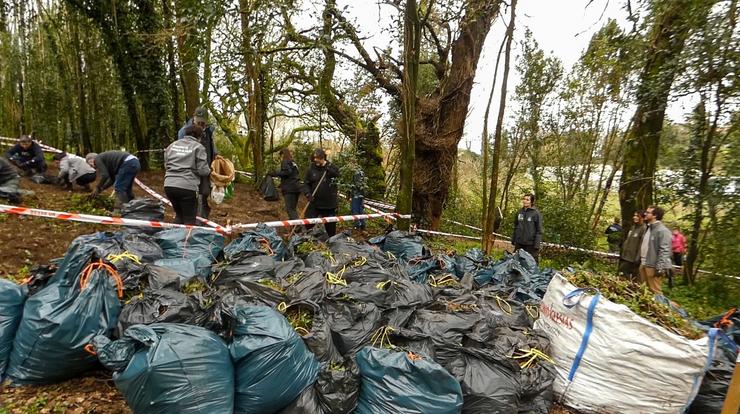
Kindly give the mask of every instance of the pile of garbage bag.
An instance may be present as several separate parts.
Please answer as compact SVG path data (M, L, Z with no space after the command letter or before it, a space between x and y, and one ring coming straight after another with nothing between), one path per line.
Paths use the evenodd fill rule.
M539 269L531 255L522 250L495 261L476 248L460 254L431 252L417 234L395 231L360 243L343 232L329 239L318 227L284 241L273 229L262 226L237 236L227 244L223 236L203 229L169 229L150 234L129 230L80 236L72 242L64 258L47 268L38 268L33 290L7 283L0 284L0 373L7 358L6 376L15 384L55 383L97 368L98 362L113 372L113 380L135 413L190 412L249 413L548 413L562 377L559 343L542 319L553 320L553 309L541 301L552 291L553 271Z

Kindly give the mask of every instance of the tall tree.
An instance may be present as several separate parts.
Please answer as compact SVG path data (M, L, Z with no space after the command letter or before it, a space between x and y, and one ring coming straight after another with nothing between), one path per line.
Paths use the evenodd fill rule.
M411 213L414 190L414 170L416 131L417 92L422 25L416 0L406 0L404 12L404 24L403 49L404 47L402 94L402 129L399 142L401 162L400 169L400 186L397 207L398 211L405 215ZM409 230L409 220L404 220L399 221L399 229Z
M498 115L494 139L492 170L489 199L487 201L487 211L482 239L482 245L486 254L490 253L493 247L493 241L494 221L497 216L496 211L496 204L498 185L500 157L503 137L502 136L503 124L506 104L508 76L509 72L511 51L511 45L513 38L515 26L515 20L517 0L511 0L510 19L506 34L506 45L504 66Z
M519 105L517 126L528 139L526 150L530 163L530 172L533 180L534 192L538 198L543 196L542 180L543 154L544 139L541 133L541 124L543 108L546 98L555 88L562 75L562 67L560 62L556 57L546 56L532 35L531 31L525 30L525 40L522 43L522 53L516 68L521 78L520 84L516 86L515 91Z
M414 215L434 228L439 227L443 209L449 195L453 166L456 161L457 146L462 136L469 105L475 72L484 42L501 3L497 0L473 0L442 5L430 0L422 4L423 41L422 50L427 45L436 52L434 57L422 63L433 68L434 84L417 101L414 150L413 209ZM336 8L333 13L360 58L347 57L367 71L394 100L399 107L403 106L402 90L403 72L393 63L397 60L386 51L376 51L378 58L373 58L364 46L354 26L346 20ZM448 36L440 36L443 30Z
M650 29L646 41L645 59L636 93L637 108L633 117L632 126L626 145L619 191L622 223L630 222L633 212L638 209L646 207L654 202L654 181L658 152L668 96L675 78L682 69L680 57L686 41L693 29L701 24L706 18L708 12L715 0L675 0L667 2L652 2Z
M717 165L722 163L722 152L731 153L733 145L737 145L736 137L740 132L740 84L737 79L736 69L740 64L740 57L737 52L740 42L736 34L737 20L737 0L731 0L714 9L705 23L696 30L696 34L689 39L687 46L687 69L682 75L679 89L683 92L697 92L701 98L691 117L691 130L689 146L683 158L682 202L691 209L691 225L684 277L688 283L693 283L703 259L707 233L718 231L717 226L724 212L732 209L733 197L726 197L727 177L722 177Z

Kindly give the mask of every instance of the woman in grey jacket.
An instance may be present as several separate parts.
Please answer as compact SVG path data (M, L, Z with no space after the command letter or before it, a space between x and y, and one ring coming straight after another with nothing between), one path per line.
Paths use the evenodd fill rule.
M198 141L203 131L200 126L192 125L185 128L185 137L170 144L165 151L165 167L166 171L164 183L165 193L172 204L176 214L175 223L192 225L196 225L196 218L198 202L198 190L202 177L208 176L211 171L207 161L206 151L203 145Z

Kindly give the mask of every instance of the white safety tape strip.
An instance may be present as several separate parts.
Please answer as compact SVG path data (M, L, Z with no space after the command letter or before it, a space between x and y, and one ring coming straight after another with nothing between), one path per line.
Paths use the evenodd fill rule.
M63 212L39 209L20 207L0 204L0 213L32 216L57 219L61 220L110 225L116 225L140 227L165 228L193 228L194 226L154 221L122 218L83 214ZM225 233L224 231L215 228L199 227L204 230Z

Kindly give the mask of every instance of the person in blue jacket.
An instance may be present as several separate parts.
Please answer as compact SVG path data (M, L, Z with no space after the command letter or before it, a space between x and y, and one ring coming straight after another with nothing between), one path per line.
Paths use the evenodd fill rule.
M37 174L43 174L47 169L47 167L41 146L37 143L28 135L22 135L19 139L17 144L10 148L6 153L7 159L17 167L25 174L29 176Z

